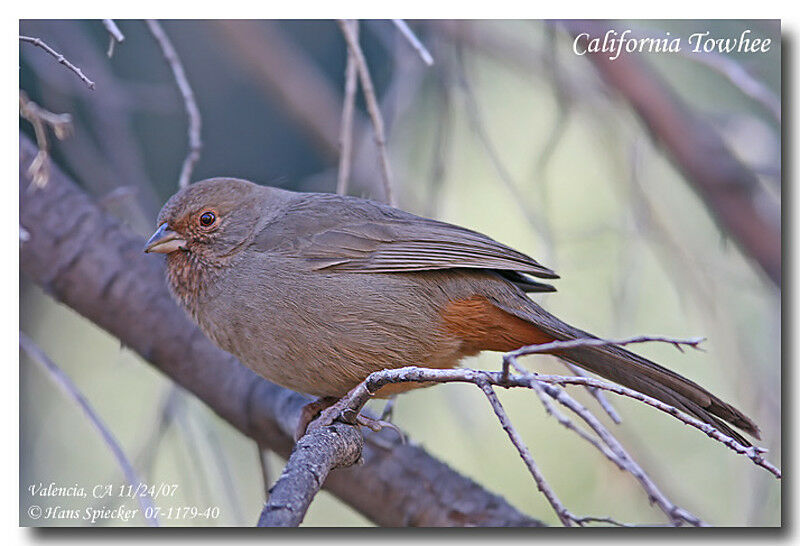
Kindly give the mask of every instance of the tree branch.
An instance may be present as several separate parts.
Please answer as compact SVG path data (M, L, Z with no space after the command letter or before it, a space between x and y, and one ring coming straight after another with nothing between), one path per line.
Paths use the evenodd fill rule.
M20 134L20 224L30 235L20 248L20 268L51 295L120 339L124 344L204 402L231 425L286 458L292 449L292 435L306 398L261 379L208 341L167 293L163 260L142 253L143 241L93 205L88 197L54 165L46 187L28 189L30 180L27 169L37 149L25 135ZM323 487L380 526L537 526L543 524L517 511L504 500L447 467L420 448L368 432L362 454L363 464L332 471Z
M355 427L342 424L336 424L317 430L302 437L295 446L283 472L271 490L258 522L258 527L296 527L301 523L311 502L324 483L330 471L336 468L350 466L356 463L360 456L363 444L362 436Z

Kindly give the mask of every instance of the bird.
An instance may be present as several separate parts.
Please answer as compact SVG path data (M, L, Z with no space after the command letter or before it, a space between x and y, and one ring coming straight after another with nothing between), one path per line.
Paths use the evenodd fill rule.
M207 337L264 378L289 389L319 398L307 406L302 430L314 414L346 394L373 372L412 365L444 370L458 366L464 358L486 350L506 352L530 345L597 337L572 326L543 309L528 294L556 291L550 282L559 276L527 255L478 232L449 223L421 217L373 200L336 194L295 192L235 178L211 178L183 187L166 202L158 215L156 231L146 243L145 252L166 254L166 281L173 296L187 311ZM710 425L744 445L751 445L733 426L760 440L759 427L746 415L696 383L627 349L614 345L577 346L556 352L557 357L592 373L666 403ZM416 383L397 383L383 386L375 395L384 398L427 385Z

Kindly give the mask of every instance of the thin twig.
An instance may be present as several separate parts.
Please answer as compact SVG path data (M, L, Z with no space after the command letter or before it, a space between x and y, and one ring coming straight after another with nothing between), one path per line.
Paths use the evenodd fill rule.
M619 424L622 422L620 415L607 399L602 390L592 387L586 388L592 396L611 419L614 423ZM581 377L589 377L585 371L578 367L568 362L563 362L573 375Z
M762 105L780 124L781 121L781 99L762 82L756 78L743 66L730 56L715 52L696 51L692 48L680 48L678 52L681 56L710 68L727 79L730 83L746 96ZM653 29L637 29L633 27L631 37L640 38L652 36Z
M580 517L573 514L563 505L545 479L532 457L529 450L519 434L513 426L507 414L489 381L484 377L478 376L476 383L486 396L490 403L504 430L522 458L535 481L539 490L543 493L564 526L571 526L575 524L582 526L587 523L599 521L616 524L622 526L628 526L607 518L599 518L590 516ZM609 450L598 443L591 437L581 435L606 454ZM622 469L626 469L625 462L617 460L619 456L612 454L607 456ZM559 415L556 409L551 407L547 412L554 411L551 415ZM581 434L581 430L574 427L567 427ZM548 408L549 402L543 396L542 400ZM539 394L543 390L541 386L535 389Z
M68 69L75 73L92 91L95 87L95 83L86 76L84 74L79 67L73 64L61 54L52 48L42 40L38 38L20 35L19 40L23 42L27 42L41 48L55 58L58 63L63 65Z
M702 337L698 337L683 339L679 339L660 336L636 336L617 340L602 339L600 338L582 338L565 341L557 341L535 345L528 345L507 353L504 356L504 360L532 354L538 354L547 353L580 347L591 347L615 345L620 346L649 342L655 342L668 343L683 352L682 346L686 346L698 350L702 350L699 346L706 338Z
M531 387L539 398L547 414L552 416L567 429L575 432L578 436L587 441L595 447L621 470L626 470L625 462L621 459L603 443L583 429L577 426L567 417L554 406L549 397L550 395L543 384L536 382L531 382Z
M730 449L739 454L744 455L779 479L783 476L781 470L765 460L762 455L768 450L757 446L745 446L719 431L713 426L688 415L673 407L658 400L628 388L591 378L550 375L536 375L535 379L542 382L564 385L574 385L591 386L635 399L671 415L685 424L696 428L715 440L725 445ZM527 383L526 378L522 378L522 383Z
M141 491L139 486L143 483L111 431L102 420L88 401L68 376L44 352L32 339L20 331L19 336L19 345L31 358L42 366L65 393L79 405L90 422L99 433L102 439L114 456L124 475L128 484L138 492L137 499L145 519L150 526L158 526L158 522L155 516L156 511L151 498L146 490Z
M374 136L379 152L385 201L392 206L396 205L392 189L392 179L383 121L366 61L355 34L346 20L338 20L339 26L347 43L349 51L353 54L358 71L361 86L374 130Z
M706 526L705 522L674 504L661 492L652 480L627 452L620 443L600 422L591 412L568 395L563 390L534 380L533 384L537 384L551 397L574 412L590 426L615 456L612 460L636 479L647 494L650 501L656 503L659 507L669 518L672 523L677 526L687 522L695 526Z
M355 56L348 47L347 61L345 73L345 91L339 137L340 154L339 161L337 183L337 194L346 195L350 176L353 148L353 126L358 73ZM358 39L359 24L357 20L353 20L346 23L351 25L353 33Z
M479 380L478 385L487 397L502 427L509 437L512 443L517 449L537 485L538 489L542 492L564 526L571 526L573 519L547 482L532 457L529 450L512 424L509 418L492 387L486 380Z
M675 526L687 523L697 526L707 525L704 521L671 502L658 488L653 481L633 459L616 439L591 412L555 385L576 385L612 392L639 400L697 428L737 453L742 454L780 479L782 471L763 459L764 449L754 446L746 447L712 426L682 412L676 408L636 391L589 377L572 377L543 375L527 372L515 361L519 356L559 351L584 346L623 345L645 342L666 342L681 350L684 345L697 349L704 338L677 339L660 336L639 336L621 340L607 340L596 338L587 338L528 346L504 354L502 371L494 372L465 369L426 369L413 366L374 372L334 405L324 411L308 430L316 430L331 423L337 418L354 424L364 404L382 387L390 383L413 382L468 382L479 386L489 398L503 426L528 467L536 482L563 522L568 521L580 524L581 518L574 517L567 511L546 484L526 448L507 419L504 410L493 402L493 386L530 388L536 392L548 413L553 416L563 425L590 443L619 467L634 476L651 501L657 505ZM544 394L549 396L575 413L597 434L602 443L582 429L577 427L565 416L555 409Z
M431 54L414 33L403 19L392 19L393 23L408 41L415 50L426 65L431 67L434 63L434 60Z
M113 19L104 19L101 21L109 34L109 44L107 52L107 56L111 58L113 54L116 43L120 43L124 41L125 37L116 24Z
M186 76L183 65L173 45L158 21L150 19L146 22L151 33L159 44L163 54L173 73L176 83L183 98L188 118L188 130L189 150L182 166L179 178L179 188L185 188L189 183L193 168L199 160L202 147L201 132L202 123L199 109L196 103L195 96Z

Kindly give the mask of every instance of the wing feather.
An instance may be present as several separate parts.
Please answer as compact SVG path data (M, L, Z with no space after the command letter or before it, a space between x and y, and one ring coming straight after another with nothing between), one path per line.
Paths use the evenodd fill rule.
M555 279L557 275L528 256L477 232L447 223L420 217L371 201L325 194L297 194L302 196L288 206L284 214L265 227L254 240L253 246L262 250L279 252L305 259L316 270L383 273L459 268L468 268L515 272L540 278ZM507 276L511 280L519 276Z

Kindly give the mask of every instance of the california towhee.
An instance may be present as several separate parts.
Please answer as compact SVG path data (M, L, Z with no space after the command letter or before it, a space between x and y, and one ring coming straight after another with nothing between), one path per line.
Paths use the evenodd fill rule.
M527 297L525 293L553 291L553 287L535 280L559 278L555 273L531 258L475 231L420 217L377 202L332 194L291 192L236 179L218 178L198 182L178 191L163 207L158 218L158 228L144 250L166 254L169 287L210 339L267 379L293 390L329 399L341 397L374 371L411 365L433 368L455 368L463 358L484 350L509 351L526 345L594 336L560 321ZM619 346L593 346L562 351L557 356L608 379L658 399L696 417L746 445L750 445L723 420L758 438L759 429L748 417L693 382ZM389 396L421 385L393 383L382 388L378 396Z

